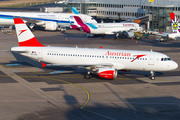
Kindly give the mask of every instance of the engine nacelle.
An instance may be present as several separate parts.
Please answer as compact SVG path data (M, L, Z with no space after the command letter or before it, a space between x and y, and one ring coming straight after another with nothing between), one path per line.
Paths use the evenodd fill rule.
M109 79L115 79L117 76L117 70L113 68L99 68L98 72L98 76L102 78Z
M57 30L58 26L59 25L55 22L46 22L44 26L45 30L49 30L53 31Z
M129 38L135 37L134 36L134 32L125 32L124 35L125 36Z

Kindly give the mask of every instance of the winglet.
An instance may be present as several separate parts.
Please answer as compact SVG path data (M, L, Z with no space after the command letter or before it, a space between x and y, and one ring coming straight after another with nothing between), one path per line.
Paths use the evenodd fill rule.
M73 13L75 14L79 14L79 13L76 8L77 7L73 7L71 8Z
M45 63L41 62L42 66L43 69L46 65L47 66Z
M14 24L15 24L17 39L18 37L19 46L23 47L27 46L25 47L43 47L45 46L41 44L36 38L30 30L26 25L22 19L20 18L14 18Z

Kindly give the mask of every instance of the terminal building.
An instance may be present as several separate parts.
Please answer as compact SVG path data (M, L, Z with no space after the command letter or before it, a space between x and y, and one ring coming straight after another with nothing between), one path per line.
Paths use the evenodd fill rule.
M87 14L94 17L94 18L98 20L98 22L117 22L122 20L139 19L141 20L141 24L145 24L145 29L150 29L148 28L155 29L159 29L160 31L164 31L171 32L170 16L169 14L170 12L174 12L179 20L180 16L180 0L68 0L66 4L68 4L68 7L64 7L64 11L70 11L71 7L76 7L79 12L83 14Z

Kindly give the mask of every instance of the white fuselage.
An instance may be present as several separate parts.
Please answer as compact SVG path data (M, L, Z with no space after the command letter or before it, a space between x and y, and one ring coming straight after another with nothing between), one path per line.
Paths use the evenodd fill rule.
M112 67L118 69L116 70L121 70L123 69L128 70L132 70L153 71L167 71L176 69L178 67L177 63L169 59L170 58L166 55L161 53L148 51L144 51L126 50L105 49L98 49L80 48L60 47L12 47L10 51L15 52L28 51L25 53L19 53L21 54L28 57L49 63L56 64L66 64L73 65L77 64L77 66L81 64L85 65L94 64L94 65L99 64L103 64L110 63L114 65ZM139 59L135 59L137 55L142 55L144 56L137 58Z
M140 25L136 23L98 23L93 25L97 26L96 27L96 29L95 29L91 27L89 27L91 32L91 34L103 34L112 35L116 33L123 32L123 31L127 32L132 30L134 32L138 32L142 31L142 27L138 26Z
M180 37L180 33L170 33L166 35L168 36L168 37L172 39L175 39L176 41L176 38Z
M54 22L58 23L59 26L64 25L70 25L70 22L68 21L71 21L71 23L75 23L74 22L73 16L75 15L80 17L85 21L88 23L97 23L96 20L95 20L90 16L82 14L65 13L49 13L33 12L0 12L0 25L14 25L13 17L18 17L27 19L31 19L32 22L34 22L33 20L35 20L35 22L37 25L43 25L47 22Z

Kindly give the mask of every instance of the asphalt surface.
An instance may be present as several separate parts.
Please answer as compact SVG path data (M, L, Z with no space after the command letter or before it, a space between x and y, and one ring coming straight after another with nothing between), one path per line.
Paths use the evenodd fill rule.
M125 72L119 71L118 77L113 80L107 80L99 78L97 75L93 75L92 79L83 79L87 71L81 68L80 69L72 67L57 67L41 68L41 64L34 60L15 54L14 55L9 51L12 46L19 46L15 34L6 34L0 33L0 82L0 119L5 120L47 120L51 119L56 120L138 120L176 120L180 119L180 97L179 93L180 89L180 68L173 71L165 72L155 72L156 80L150 80L150 73L145 71L135 71ZM38 40L43 44L53 46L61 46L91 48L99 48L99 46L103 46L104 48L119 49L141 50L154 51L161 52L168 55L173 60L180 64L179 50L180 42L178 41L174 41L156 42L154 34L147 38L141 40L129 39L123 37L119 40L115 40L110 36L106 36L103 40L99 37L93 38L87 38L85 34L81 32L72 30L68 30L65 33L40 31L36 30L34 33Z

